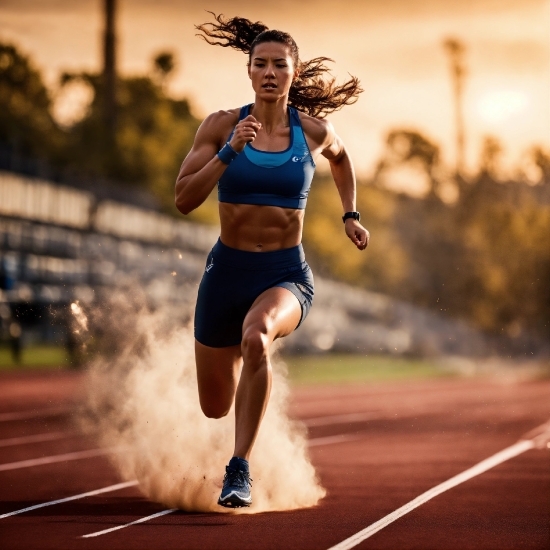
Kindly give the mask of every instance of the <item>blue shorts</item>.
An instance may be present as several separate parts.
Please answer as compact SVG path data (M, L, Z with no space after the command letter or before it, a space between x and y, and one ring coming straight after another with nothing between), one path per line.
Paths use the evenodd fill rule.
M242 339L242 328L245 317L257 297L267 290L274 287L284 287L295 295L300 304L302 313L298 327L307 316L311 306L314 292L313 277L305 258L302 246L300 245L287 249L265 252L251 252L230 248L218 240L208 256L205 271L199 287L194 321L195 337L198 342L208 347L226 347L240 344Z

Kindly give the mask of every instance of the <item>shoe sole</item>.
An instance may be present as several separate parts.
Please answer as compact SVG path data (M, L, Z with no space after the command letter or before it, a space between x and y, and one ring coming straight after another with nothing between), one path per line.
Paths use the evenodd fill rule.
M218 501L218 505L228 508L232 508L249 507L252 503L251 499L249 502L236 498L231 499L223 500L219 499Z

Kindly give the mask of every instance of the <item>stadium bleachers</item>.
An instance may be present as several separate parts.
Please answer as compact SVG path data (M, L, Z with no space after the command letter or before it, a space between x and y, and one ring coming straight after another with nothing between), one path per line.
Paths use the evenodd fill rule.
M40 334L51 334L52 330L36 330L43 325L51 324L53 316L59 319L73 300L91 302L108 289L131 283L147 285L155 281L157 289L168 281L181 283L197 281L204 267L204 257L219 235L215 228L187 223L156 212L110 200L97 200L91 193L57 185L49 182L0 171L0 302L9 308L13 315L19 317L23 326L23 335L33 333L33 339L41 339ZM178 302L177 292L171 299Z
M188 319L192 313L196 287L204 269L206 255L219 235L218 228L178 220L157 212L107 199L96 199L93 194L35 179L0 171L0 338L6 339L9 331L18 332L13 322L21 324L23 341L56 339L74 348L68 326L69 306L75 299L85 303L96 302L113 288L129 288L136 284L142 288L153 306L166 305L174 308L171 314ZM316 277L315 306L301 329L285 339L285 349L301 353L333 350L358 353L479 354L488 349L485 340L479 333L464 325L426 310L375 293Z

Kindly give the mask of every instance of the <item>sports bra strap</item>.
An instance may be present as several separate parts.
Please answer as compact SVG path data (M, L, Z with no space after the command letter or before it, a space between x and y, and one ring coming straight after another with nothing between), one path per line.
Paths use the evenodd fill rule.
M290 121L289 122L295 126L300 126L301 128L301 123L298 112L294 107L290 106L289 107L290 117Z
M291 106L289 106L290 119L289 120L290 125L294 127L299 129L294 138L294 139L298 138L299 144L306 143L305 137L297 109ZM252 104L241 106L238 123L249 115ZM234 126L227 140L230 141L235 131L235 127ZM291 142L290 146L291 148L293 144Z
M290 143L287 149L273 152L258 150L251 143L247 143L241 153L228 166L218 181L218 197L220 202L281 207L281 208L300 209L305 208L315 168L301 124L300 113L294 108L289 106ZM246 105L240 109L239 121L250 114L251 105Z
M250 108L251 105L244 105L246 106L242 106L240 110L238 122L239 122L248 116L248 112ZM234 126L227 140L228 143L231 139L235 131L235 126Z
M245 118L249 115L250 111L251 104L247 104L249 105L242 106L240 110L239 121L239 122Z

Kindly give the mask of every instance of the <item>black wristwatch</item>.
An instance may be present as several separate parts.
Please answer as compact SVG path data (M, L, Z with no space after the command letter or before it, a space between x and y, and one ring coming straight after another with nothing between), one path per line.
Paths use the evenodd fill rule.
M342 219L345 224L346 219L352 218L357 221L360 221L360 213L357 211L349 211L351 212L347 212L343 215Z

